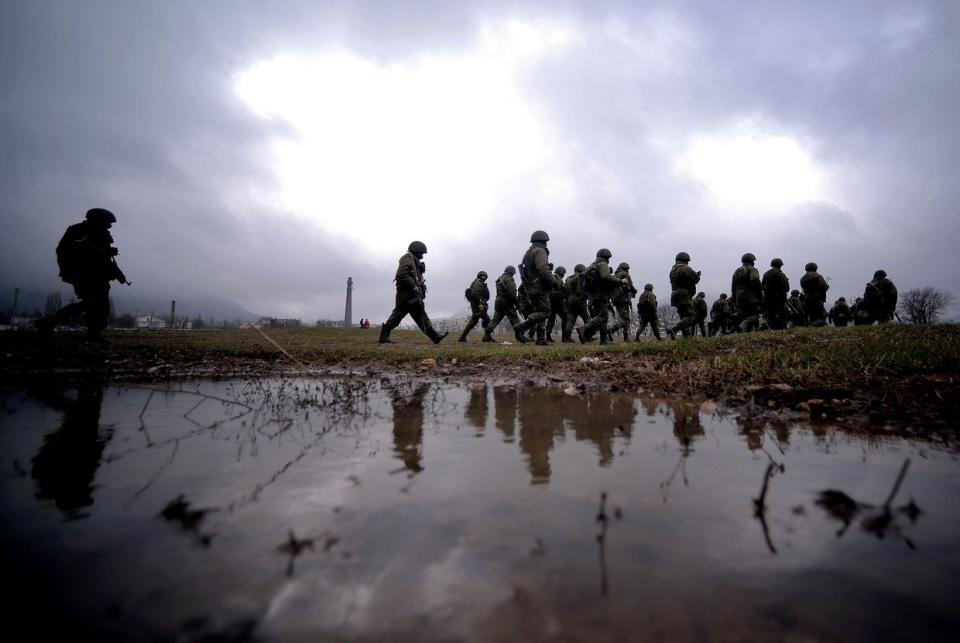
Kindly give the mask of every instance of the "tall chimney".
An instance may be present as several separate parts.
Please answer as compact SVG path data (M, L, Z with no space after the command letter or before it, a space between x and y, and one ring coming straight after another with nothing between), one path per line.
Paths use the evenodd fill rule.
M170 323L170 328L174 328L176 324L176 304L175 300L171 300Z
M352 288L353 284L352 277L348 277L347 284L346 300L344 320L344 328L352 328Z

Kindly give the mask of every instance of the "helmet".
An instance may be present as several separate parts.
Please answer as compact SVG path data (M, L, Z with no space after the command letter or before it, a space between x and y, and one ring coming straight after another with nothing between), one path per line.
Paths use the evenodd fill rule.
M844 297L840 297L838 300L838 302L845 303L846 301Z
M644 290L648 291L652 291L653 289L653 285L648 283L644 285Z
M772 268L773 267L779 268L783 266L783 262L782 259L778 258L773 258L775 259L772 259L770 264Z
M576 273L580 273L585 272L586 268L584 264L576 264L574 270Z
M561 276L563 276L566 274L566 270L564 266L559 266L555 269L555 273Z
M887 273L883 270L881 269L874 272L874 279L887 278Z
M805 271L811 272L812 271L817 271L818 269L818 265L814 262L810 262L805 265Z
M509 265L505 267L504 272L512 276L516 273L516 270L514 266L510 265Z
M725 300L728 297L726 293L721 293L719 297L721 300Z
M696 296L696 298L705 298L705 293L703 292L698 292Z
M549 241L549 236L544 230L538 230L533 232L530 239L531 242L545 242Z
M488 278L488 274L484 271L479 271L477 274L477 279L484 279L484 280Z
M86 211L85 219L93 223L106 225L107 223L111 224L116 222L116 217L111 211L101 208L94 208Z
M551 262L547 264L549 270L550 268L551 272L554 268L554 264Z
M618 266L617 270L629 270L630 266L627 262L621 262Z
M756 256L751 253L745 253L741 258L741 262L744 263L754 263L756 260Z
M415 254L427 254L427 247L423 242L419 241L412 241L408 247L408 252Z
M612 257L612 254L610 250L606 248L601 248L597 251L596 256L601 258L608 259Z
M690 257L688 253L686 252L681 252L676 255L676 261L679 262L683 261L684 262L688 262L690 261Z
M794 296L798 296L800 291L795 289L791 291L791 295Z

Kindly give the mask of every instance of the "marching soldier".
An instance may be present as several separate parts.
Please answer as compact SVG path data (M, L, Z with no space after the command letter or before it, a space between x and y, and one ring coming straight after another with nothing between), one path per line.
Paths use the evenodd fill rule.
M823 276L818 273L818 267L816 263L810 262L805 265L806 271L800 282L801 287L805 296L803 303L804 312L808 325L816 327L825 326L827 313L825 309L826 293L829 287Z
M653 292L653 285L648 283L644 287L644 291L640 295L638 299L637 310L639 320L638 329L633 340L639 342L642 333L649 323L652 333L658 341L662 341L659 329L657 306L657 300L656 296Z
M675 264L669 274L672 291L671 296L671 305L675 307L679 316L679 323L672 328L666 330L671 339L676 339L677 332L682 332L684 337L692 337L695 317L694 307L692 301L692 296L701 276L701 271L695 271L689 266L690 258L689 253L681 252L676 255Z
M485 326L483 342L493 342L492 333L505 316L512 327L520 324L520 319L516 309L519 303L517 289L514 279L517 270L512 265L508 265L501 276L495 282L496 295L494 308L495 312L493 319Z
M719 333L726 335L728 331L729 315L728 298L726 293L721 293L719 297L712 305L710 311L710 316L709 331L710 335L715 335Z
M420 241L412 241L408 247L408 252L401 256L395 277L396 291L395 307L390 316L382 325L378 343L392 343L389 336L393 329L397 327L408 313L417 325L435 344L441 342L448 332L437 334L425 310L424 303L426 287L423 275L426 267L421 258L428 252L425 244Z
M770 262L771 268L764 275L762 279L763 297L765 311L768 325L773 330L779 330L786 327L786 314L787 295L790 289L789 279L782 270L783 262L781 258L775 258Z
M565 267L559 266L554 271L553 275L555 283L550 293L550 306L551 310L546 327L546 340L549 344L553 342L552 334L558 318L560 322L562 335L566 317L565 312L564 277L566 273Z
M486 282L488 276L485 271L479 271L475 279L467 289L465 295L471 307L471 318L463 330L458 340L460 342L466 342L468 333L476 326L478 322L482 322L481 329L489 325L490 319L487 313L490 294Z
M632 299L636 296L638 291L634 286L629 271L630 267L627 262L621 262L618 266L614 276L622 282L621 286L613 292L612 303L617 313L619 321L607 330L611 335L621 329L624 342L628 342L631 322Z
M587 270L585 276L585 280L587 291L593 302L595 315L589 324L577 328L578 337L581 343L592 341L593 333L600 331L600 344L607 344L611 343L607 333L611 295L618 288L626 283L626 279L617 279L610 269L608 262L612 255L611 251L605 248L601 248L597 252L595 260Z
M529 313L526 320L514 327L515 337L520 343L526 343L523 333L536 327L536 345L546 345L544 325L550 314L550 302L549 295L555 283L554 278L549 266L547 244L549 237L545 231L537 230L531 236L531 245L524 255L520 268L522 284L529 302Z
M573 275L567 277L564 286L566 316L562 339L563 343L571 343L573 330L579 317L585 326L591 323L591 316L589 312L584 277L587 268L582 264L576 264Z
M828 313L829 320L837 327L846 327L852 319L853 314L844 297L840 297Z
M892 281L887 277L887 273L883 269L875 271L873 280L868 283L864 292L864 304L870 318L871 322L875 321L879 324L885 324L892 320L895 315L898 297L898 291Z
M759 318L762 301L762 286L759 271L754 267L755 257L752 253L745 253L741 259L742 265L734 271L732 278L731 291L732 302L735 312L734 322L737 332L748 332L756 330L759 326Z
M707 337L708 336L705 323L708 313L708 309L705 299L705 292L699 292L693 300L695 314L694 315L694 335L698 327L702 336Z

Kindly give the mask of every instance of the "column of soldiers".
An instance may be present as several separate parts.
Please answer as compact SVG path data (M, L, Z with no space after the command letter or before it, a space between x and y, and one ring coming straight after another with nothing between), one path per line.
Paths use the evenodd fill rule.
M562 342L571 343L574 331L582 344L599 338L600 344L609 344L621 332L624 342L630 341L633 299L638 295L627 262L620 262L615 271L610 268L611 250L601 247L591 265L577 264L572 275L566 276L566 268L549 263L548 234L540 229L531 235L531 244L520 264L521 285L515 283L516 268L508 265L497 282L494 319L483 319L489 294L478 286L481 272L466 293L473 314L459 341L466 341L467 333L480 321L484 321L483 342L493 342L492 332L506 316L513 329L516 340L523 343L534 339L539 346L554 342L552 335L559 322ZM731 280L731 296L723 292L708 309L705 293L696 291L702 273L691 268L689 253L679 252L669 275L671 290L670 304L677 310L678 322L665 330L669 338L701 336L803 326L846 325L850 323L884 323L894 318L897 298L896 287L880 269L851 308L841 296L828 313L824 305L829 285L814 262L807 263L800 284L801 290L792 290L780 258L771 259L770 268L761 276L753 253L745 253ZM636 304L637 328L632 341L638 341L648 326L656 340L661 340L657 300L652 284L647 283Z
M638 295L627 262L620 262L615 272L610 268L611 250L599 248L591 265L578 264L568 278L564 267L549 262L548 233L536 230L520 263L520 286L514 281L518 269L508 265L495 282L494 318L487 314L490 295L487 273L480 270L464 294L471 307L471 316L458 341L463 342L478 323L482 324L484 342L493 342L492 332L505 317L511 325L518 343L534 340L538 346L554 342L552 335L559 322L562 342L571 343L574 330L581 344L599 337L600 344L611 344L616 333L622 333L624 343L630 341L632 299ZM669 273L671 290L670 303L676 308L679 323L665 329L670 338L694 336L698 328L702 336L759 330L764 327L775 330L793 326L825 326L828 320L835 325L885 323L894 318L898 296L896 287L883 270L877 270L861 296L850 307L841 296L828 313L824 305L829 285L814 262L806 264L799 290L790 291L789 280L782 270L783 261L775 257L761 279L753 253L745 253L732 277L730 298L723 292L708 311L704 292L695 292L702 273L691 268L689 253L679 252ZM35 323L40 332L47 333L66 318L83 312L90 337L97 340L106 321L111 280L130 284L115 262L117 251L109 231L116 219L112 212L97 207L88 211L84 222L70 226L56 248L61 278L74 286L78 301ZM394 280L396 287L395 307L381 327L379 342L391 344L390 333L408 315L435 344L449 334L436 332L425 310L426 286L425 243L414 240L399 261ZM649 282L639 296L636 309L638 321L635 342L649 325L653 336L660 340L657 299Z

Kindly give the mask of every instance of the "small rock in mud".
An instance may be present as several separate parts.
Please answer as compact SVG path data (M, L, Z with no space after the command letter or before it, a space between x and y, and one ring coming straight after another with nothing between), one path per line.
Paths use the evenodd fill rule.
M576 387L572 386L567 387L562 390L566 394L571 396L575 396L579 394L580 392Z
M420 366L429 368L436 367L437 363L436 359L432 358L426 358L420 361Z
M600 363L600 358L596 357L583 357L581 358L580 358L579 362L584 363L589 363L593 364Z

